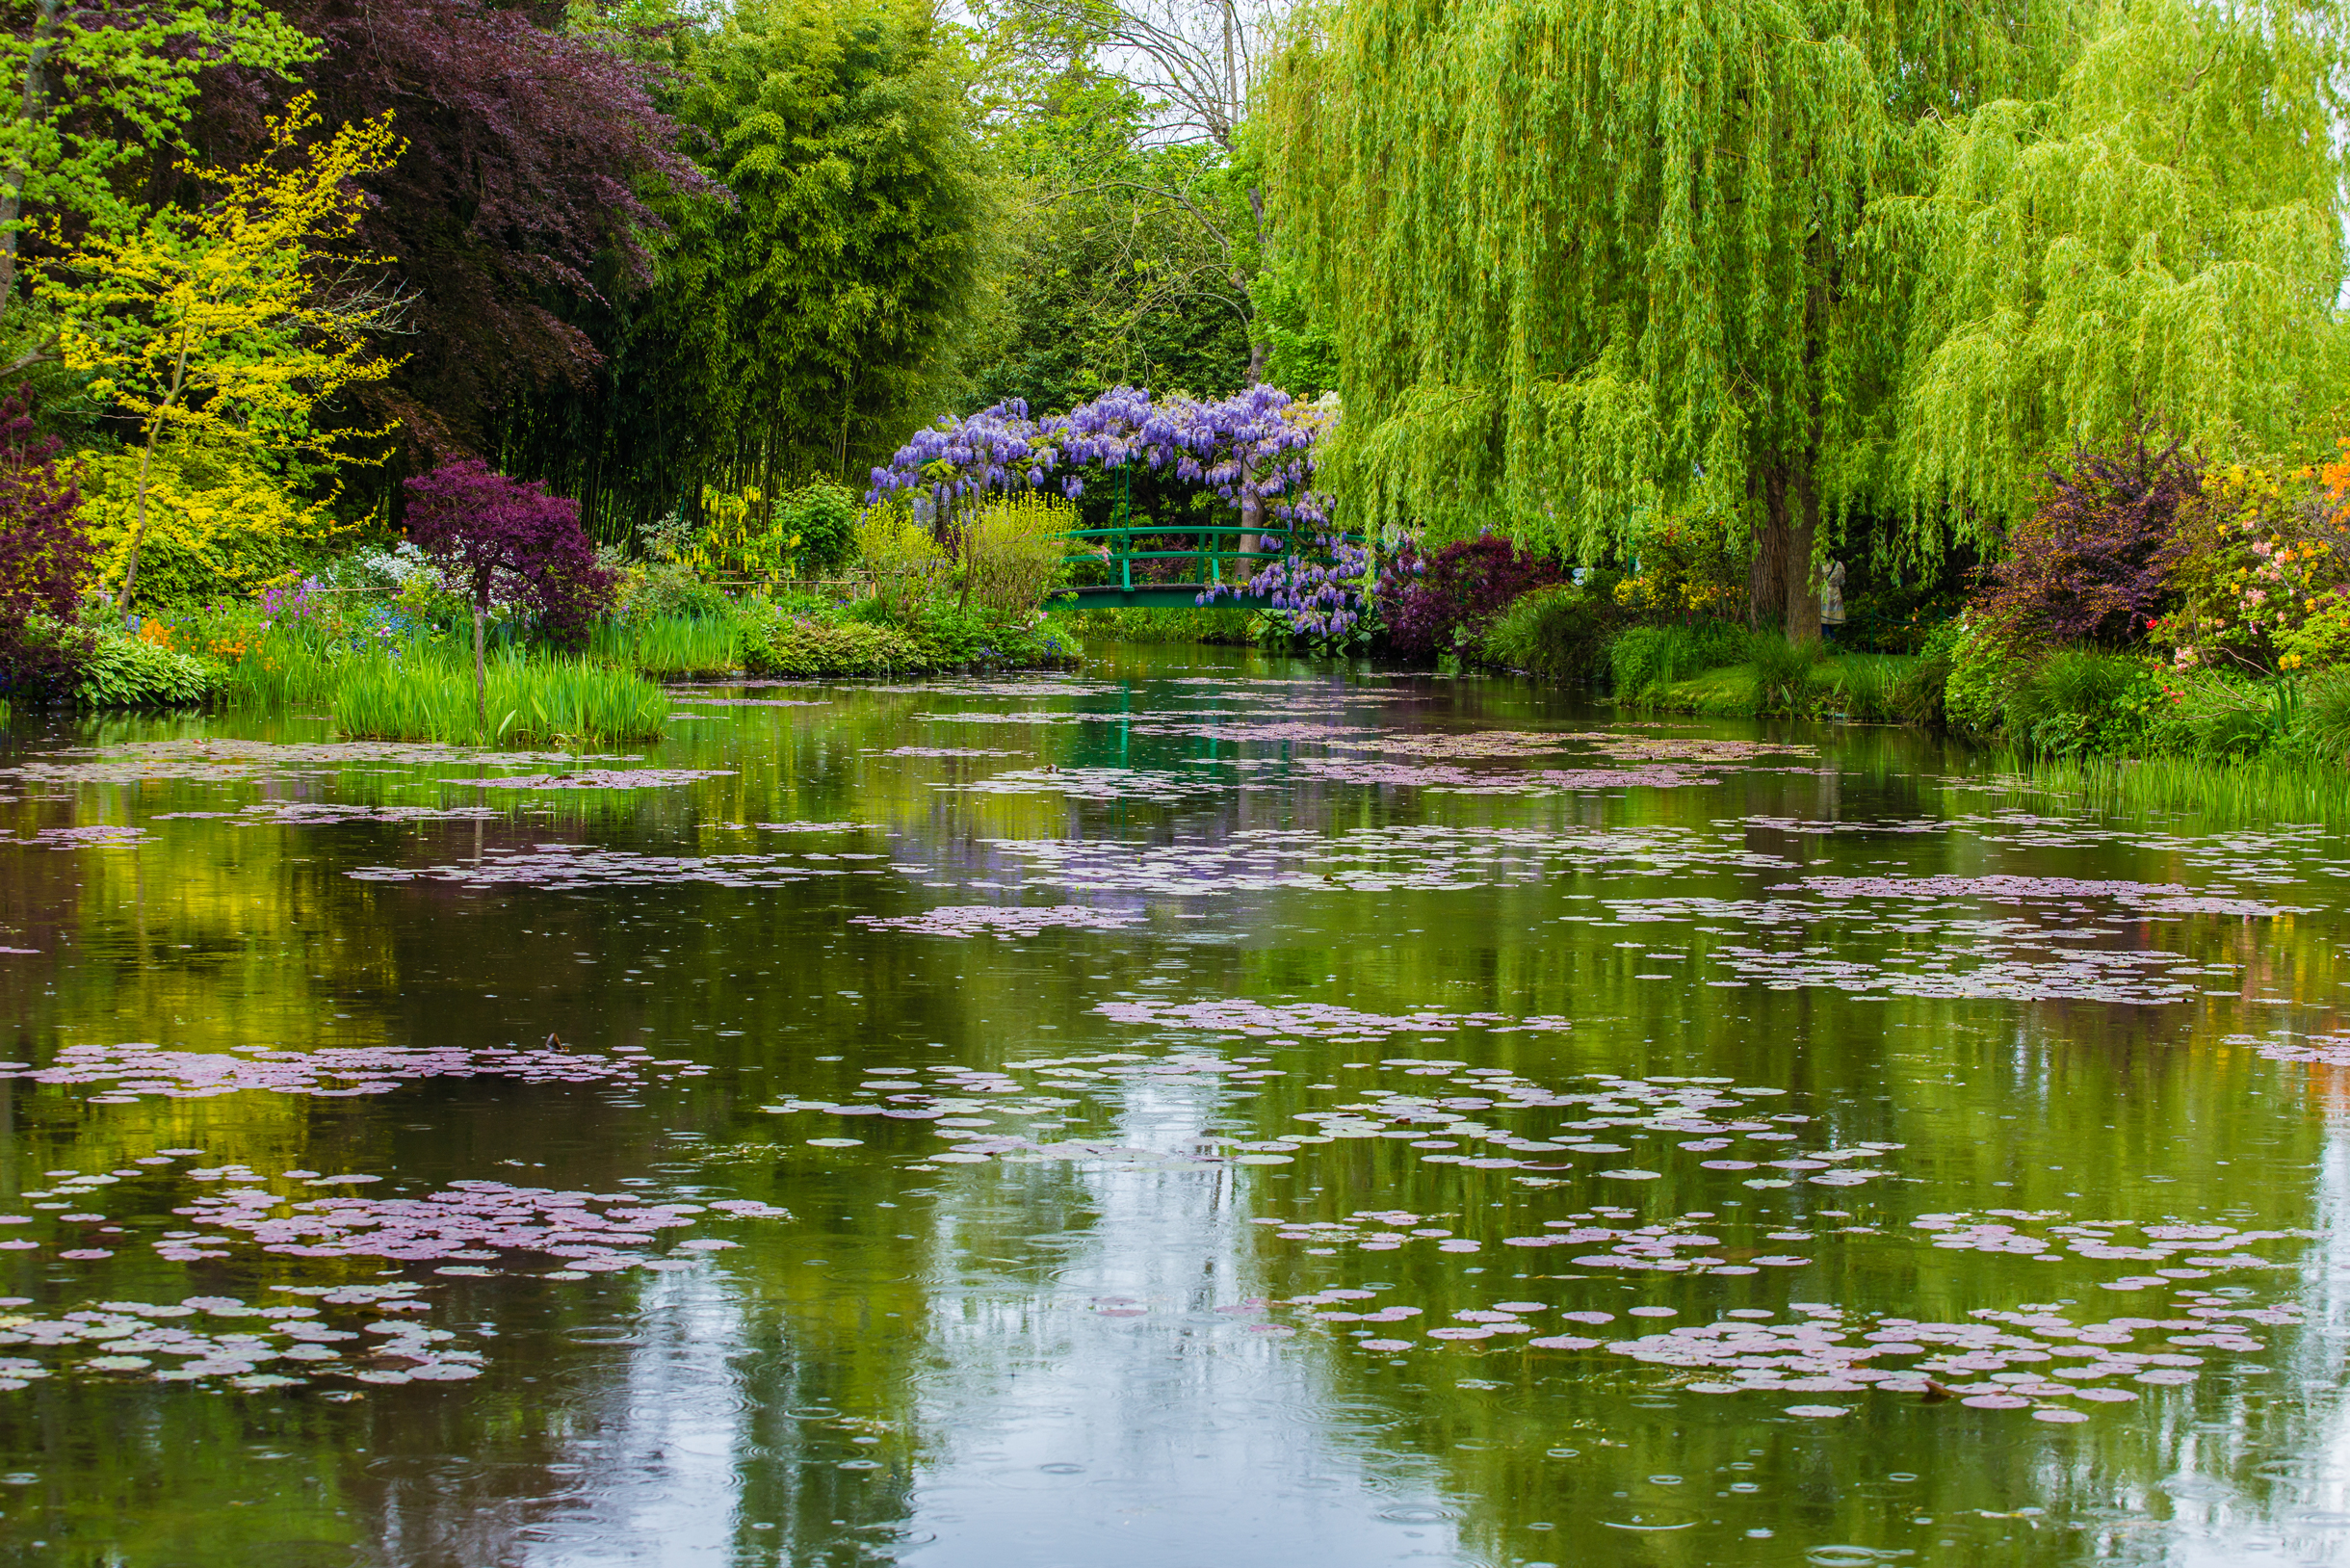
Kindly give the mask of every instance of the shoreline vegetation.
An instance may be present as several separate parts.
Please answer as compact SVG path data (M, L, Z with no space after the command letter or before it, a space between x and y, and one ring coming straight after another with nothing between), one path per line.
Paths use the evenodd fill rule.
M1773 21L1715 62L1713 17L1632 0L1628 52L1574 28L1502 49L1526 16L1485 0L1435 12L1340 0L1304 28L1268 13L1187 65L1135 48L1127 0L1073 16L1022 0L955 21L857 0L816 17L775 2L532 12L401 0L195 9L168 29L7 33L28 71L1 282L0 690L13 709L282 706L369 736L529 743L656 736L665 680L804 680L1068 666L1090 640L1168 639L1527 675L1651 715L1908 724L2104 797L2270 795L2329 812L2350 757L2350 321L2342 312L2343 37L2306 13L2162 0L2092 17L2018 13L1994 49L1937 13L1796 38ZM1106 611L1059 602L1069 587L1166 588L1207 580L1211 605ZM1847 65L1833 111L1773 86L1826 47ZM500 221L450 249L453 191ZM1597 113L1630 126L1620 156L1577 130ZM1691 39L1725 75L1688 81ZM1239 43L1270 71L1229 78Z

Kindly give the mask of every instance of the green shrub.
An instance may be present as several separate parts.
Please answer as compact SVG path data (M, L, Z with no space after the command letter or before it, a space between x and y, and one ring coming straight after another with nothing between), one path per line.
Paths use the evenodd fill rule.
M916 523L908 513L898 507L878 507L869 510L855 530L858 563L873 587L873 600L883 614L901 620L913 614L916 607L943 591L953 567L946 554L927 530Z
M2058 754L2128 749L2139 740L2147 714L2160 701L2161 686L2146 660L2084 649L2065 649L2052 654L2013 686L2002 711L2004 729L2009 740L2038 752Z
M1815 701L1828 712L1851 720L1898 720L1901 717L1900 693L1920 661L1898 655L1867 653L1841 653L1830 659L1819 668Z
M1555 681L1596 681L1608 666L1606 638L1615 619L1613 603L1572 584L1535 589L1515 599L1486 632L1480 649L1481 661Z
M1948 722L1945 707L1946 688L1953 666L1955 648L1964 628L1956 619L1937 625L1925 636L1918 658L1895 681L1887 695L1891 716L1903 723L1938 730Z
M75 696L84 706L107 708L152 708L196 706L208 701L222 688L224 670L213 662L127 635L118 627L100 633L82 669Z
M733 605L722 590L703 581L692 564L674 561L661 561L625 569L616 599L616 617L625 620L682 619L717 619L732 614Z
M2311 755L2350 763L2350 668L2337 667L2311 678L2303 689L2301 707L2303 749Z
M970 664L1001 661L1003 644L1008 640L1005 618L975 607L961 605L950 600L933 600L919 605L904 624L921 654L921 663L928 667L950 667Z
M779 496L774 503L775 518L786 534L798 536L793 555L797 572L804 577L822 577L845 567L855 555L859 508L855 493L841 484L820 480Z
M1983 736L1996 732L2003 723L2009 700L2030 673L2029 666L2014 655L1973 616L1962 616L1948 647L1949 667L1944 690L1944 707L1949 724Z
M1071 542L1065 535L1082 524L1075 507L1059 498L1031 490L1002 496L979 508L964 531L959 567L964 603L1005 614L1025 614L1035 611L1065 576Z
M1776 634L1766 633L1751 638L1748 665L1754 674L1757 713L1798 717L1813 711L1820 667L1827 651L1818 640L1797 642Z
M921 667L922 654L914 639L897 626L851 619L830 621L808 617L794 617L765 628L755 641L746 642L744 652L745 669L756 675L799 678L844 675L875 675L911 671Z
M2153 702L2143 720L2143 748L2150 751L2187 753L2213 759L2244 757L2275 747L2290 747L2309 731L2302 714L2298 683L2218 669L2185 670L2164 670L2159 681L2168 693Z

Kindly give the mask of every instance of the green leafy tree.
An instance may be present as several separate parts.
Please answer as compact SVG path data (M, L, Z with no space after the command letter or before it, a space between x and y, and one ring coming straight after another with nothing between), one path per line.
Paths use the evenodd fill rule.
M125 167L178 146L205 69L235 65L284 75L313 55L316 43L256 0L19 0L9 6L0 38L8 113L0 113L0 313L6 313L16 293L20 235L43 214L120 226L137 221L138 207L118 186Z
M301 145L322 125L305 94L271 122L268 155L233 171L187 170L222 187L220 197L196 213L165 206L121 232L94 231L68 251L40 293L58 322L59 354L66 369L87 378L91 392L138 421L139 456L131 528L118 603L132 606L148 521L149 485L158 448L175 439L221 447L257 458L334 460L333 439L317 429L317 409L349 388L382 379L396 363L373 351L375 335L397 322L397 301L366 287L352 288L343 267L328 259L357 226L365 200L357 182L396 161L400 148L387 115Z
M1352 0L1288 54L1271 86L1273 212L1336 345L1345 414L1326 473L1366 520L1464 535L1485 526L1585 554L1632 542L1671 513L1735 519L1753 543L1752 613L1815 634L1815 547L1837 513L1885 487L1907 303L1899 270L1870 245L1870 203L1919 187L1919 121L1998 97L2045 94L2063 58L2074 13L2062 6L1871 7L1783 0L1580 5L1564 0L1468 0L1447 7Z
M1254 310L1247 286L1257 265L1253 222L1221 152L1212 146L1152 144L1154 107L1134 86L1100 69L1082 45L1047 73L1027 82L991 124L991 141L1011 180L1019 213L997 310L971 367L968 405L978 407L1016 396L1042 412L1065 409L1121 383L1220 397L1250 379Z

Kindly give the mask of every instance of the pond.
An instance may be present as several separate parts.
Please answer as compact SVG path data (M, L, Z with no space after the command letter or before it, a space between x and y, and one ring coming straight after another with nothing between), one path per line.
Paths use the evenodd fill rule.
M0 1562L310 1568L326 1564L1450 1565L2312 1562L2350 1551L2347 1028L2336 961L2350 848L2316 826L2086 817L1913 733L1635 719L1530 686L1208 650L1110 648L1069 676L682 689L669 741L624 759L337 744L315 717L16 722L1 764L0 1017Z

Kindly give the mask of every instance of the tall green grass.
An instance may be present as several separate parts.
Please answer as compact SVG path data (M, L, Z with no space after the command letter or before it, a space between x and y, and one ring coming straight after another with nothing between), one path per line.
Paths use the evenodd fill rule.
M308 640L283 638L258 640L228 664L222 687L222 699L229 705L312 710L330 702L354 656L351 652Z
M588 651L589 661L661 677L717 676L739 668L744 661L742 627L733 617L655 616L640 620L598 621L591 630Z
M2007 752L2000 757L2000 769L2027 789L2078 797L2093 809L2122 815L2151 812L2198 814L2225 821L2350 823L2350 772L2335 760L2276 757L2211 759L2180 755L2159 755L2143 759Z
M408 656L369 655L347 664L332 699L332 717L339 732L352 739L417 741L474 745L535 742L605 743L658 739L671 707L667 694L641 675L586 660L505 653L486 666L486 728L478 718L473 672L468 663L413 649Z
M1902 719L1902 684L1916 669L1919 662L1916 656L1848 652L1838 654L1817 666L1816 686L1822 693L1822 706L1830 713L1851 719L1889 720Z
M1619 701L1637 703L1661 697L1665 688L1711 670L1746 662L1754 640L1746 628L1729 622L1703 622L1692 625L1674 624L1632 627L1619 634L1608 646L1606 656L1615 694Z

